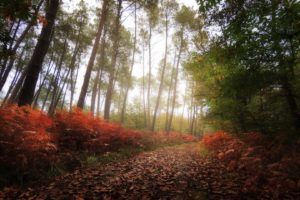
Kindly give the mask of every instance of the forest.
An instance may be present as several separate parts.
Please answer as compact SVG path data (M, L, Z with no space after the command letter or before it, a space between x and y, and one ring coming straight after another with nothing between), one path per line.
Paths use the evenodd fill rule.
M300 5L298 0L85 0L0 0L0 199L106 199L162 199L229 200L248 199L292 200L300 199Z

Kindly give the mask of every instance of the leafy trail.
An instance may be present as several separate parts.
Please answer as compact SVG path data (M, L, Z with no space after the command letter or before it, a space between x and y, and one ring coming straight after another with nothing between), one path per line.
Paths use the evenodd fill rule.
M73 173L58 177L54 181L48 185L33 189L21 190L7 188L0 192L0 198L9 199L113 199L204 199L248 199L243 196L240 184L241 178L236 175L228 173L223 165L219 162L206 156L200 156L206 152L201 152L199 143L194 143L163 148L155 151L142 153L127 160L89 168L83 168L78 170ZM265 199L262 196L258 199Z

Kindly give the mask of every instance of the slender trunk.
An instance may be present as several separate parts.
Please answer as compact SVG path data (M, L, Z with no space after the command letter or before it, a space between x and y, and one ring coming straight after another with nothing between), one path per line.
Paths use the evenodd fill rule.
M77 107L83 109L87 92L90 79L96 56L99 47L99 43L104 25L107 17L108 9L108 0L104 0L103 3L102 7L102 11L100 20L97 33L91 55L88 63L87 68L85 75L83 84L81 90L79 98L77 105Z
M107 30L105 27L103 35L101 42L100 49L100 65L98 67L96 76L94 82L92 91L91 106L91 110L90 110L93 115L95 111L95 109L96 97L99 90L97 89L101 87L100 82L100 75L102 72L104 66L104 62L106 54L105 55L106 41L106 34Z
M51 60L48 66L47 70L43 79L40 85L39 86L38 92L37 90L34 100L34 102L32 106L34 108L36 108L37 107L38 103L39 96L44 85L46 81L46 79L48 76L51 70L53 65L50 63L52 63Z
M48 113L51 117L51 113L53 112L53 107L55 103L55 99L57 94L57 90L60 84L59 85L59 80L60 74L62 67L65 56L67 49L67 41L66 36L64 43L64 44L61 55L60 60L58 66L58 71L55 79L53 92L52 94L52 98L48 112ZM63 81L64 74L61 79L61 84Z
M165 41L165 54L162 68L162 72L160 82L158 94L156 102L155 111L154 109L154 114L151 127L151 131L153 131L155 130L155 126L157 114L158 109L162 92L163 88L163 83L165 72L166 65L167 61L168 47L168 21L167 12L165 15Z
M143 49L142 55L143 71L142 87L143 95L142 93L143 97L143 112L144 110L143 114L144 112L143 118L144 116L144 126L142 127L146 128L147 126L147 116L146 105L145 90L145 47L143 42L143 46L142 51Z
M122 110L121 113L121 118L120 122L123 123L124 123L126 109L127 103L128 93L130 88L132 76L133 69L135 61L136 48L137 34L137 23L136 4L135 2L135 7L134 20L135 24L134 35L134 44L133 49L132 62L129 74L128 84L126 88L124 97Z
M178 57L176 65L175 77L173 78L175 79L173 91L173 95L171 111L170 118L168 123L167 132L169 132L171 128L173 118L174 110L176 102L177 90L177 86L179 70L179 67L181 56L183 45L183 35L181 35L181 39L180 46L179 50Z
M19 78L21 73L20 70L20 61L22 58L22 54L21 57L20 57L18 65L14 75L13 80L12 80L8 90L5 96L5 97L2 102L1 107L5 106L5 105L7 102L8 98L10 94L10 93L14 87L16 83Z
M104 118L105 120L109 120L110 116L110 110L113 92L113 87L115 78L115 74L117 58L119 45L120 25L121 14L122 4L123 0L118 0L117 17L116 16L114 35L113 48L112 48L114 52L113 51L111 66L109 74L109 81L107 90L106 94L104 110Z
M168 92L167 103L166 119L165 124L165 131L168 132L169 116L169 109L170 105L171 93L173 86L174 74L176 66L176 49L175 51L173 65L171 66L173 66L171 74L171 80Z
M64 91L63 97L60 109L63 109L64 107L65 102L67 94L68 89L70 85L70 84L67 83L66 88Z
M71 78L72 77L71 84L71 88L70 103L70 112L72 111L73 105L74 96L76 87L77 80L79 72L79 67L77 67L75 78L74 79L72 74ZM79 62L80 64L80 61Z
M53 99L53 103L49 110L48 114L49 116L53 116L55 112L55 110L59 102L59 101L61 98L62 93L64 90L67 80L68 77L70 72L70 68L69 68L66 74L66 75L63 76L64 78L62 82L62 84L61 88L56 96L56 97L57 98Z
M103 69L102 69L99 76L99 84L98 89L97 104L97 115L99 118L100 114L101 108L100 102L101 98L101 86L100 84L102 80L103 73Z
M186 96L184 96L184 99L182 111L181 116L180 125L179 129L181 133L183 129L184 112L186 103Z
M152 51L151 47L152 31L152 25L150 17L149 18L149 27L148 50L149 56L148 60L149 64L148 73L148 82L147 99L147 126L150 131L151 128L151 104L150 99L151 85L152 73L151 75L152 63Z
M13 56L7 56L4 61L2 67L0 83L0 91L2 90L4 85L5 85L7 78L13 66L14 62ZM15 41L16 36L19 29L21 20L19 20L16 27L14 31L14 33L11 40L11 45L10 43L9 49L12 53L14 55L15 53L12 48L13 42L14 41ZM6 66L8 61L9 61L8 66ZM12 59L9 59L10 58Z
M55 20L59 5L60 1L58 0L47 0L46 3L47 3L46 8L47 6L46 12L47 26L43 26L41 33L34 51L30 61L27 68L28 72L26 73L26 77L22 88L21 89L18 104L20 106L28 104L30 105L32 102L36 85L40 71L41 71L44 58L48 50L51 40L51 34L53 30Z
M50 81L47 89L46 95L43 102L41 110L44 111L44 109L46 105L46 103L48 99L49 93L50 95L51 88L54 83L54 80L56 76L58 70L57 63L55 64L55 68Z

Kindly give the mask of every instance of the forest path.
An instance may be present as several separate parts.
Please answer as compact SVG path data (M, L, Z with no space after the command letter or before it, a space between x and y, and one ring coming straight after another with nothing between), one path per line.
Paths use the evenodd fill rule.
M197 199L201 200L212 199L240 199L237 191L240 190L237 177L233 177L226 172L225 167L215 160L200 155L200 143L193 143L176 146L163 148L150 152L144 152L129 159L114 163L88 168L84 168L77 170L73 173L68 174L58 177L49 185L23 191L4 191L1 198L8 199L72 199L76 200L87 199L132 199L136 200L157 199Z

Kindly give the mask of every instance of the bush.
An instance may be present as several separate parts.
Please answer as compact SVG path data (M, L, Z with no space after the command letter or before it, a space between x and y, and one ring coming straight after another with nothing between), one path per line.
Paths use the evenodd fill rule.
M1 177L4 177L3 182L10 182L19 181L23 182L26 176L34 176L37 178L40 176L50 168L52 163L55 158L56 147L52 142L47 130L52 127L52 120L46 116L46 115L39 111L31 109L29 106L19 107L13 105L0 109L0 162L1 164L0 169Z
M277 195L283 195L288 192L295 191L300 188L300 155L299 148L300 141L294 141L291 143L285 143L282 137L272 138L268 138L258 133L250 133L244 134L240 137L234 136L224 132L220 131L210 135L203 136L203 144L215 154L215 157L225 164L229 171L238 172L239 174L244 176L243 190L245 193L254 195L260 191L259 188L263 188L264 191L269 191L272 198L279 199L281 198Z
M57 113L54 117L54 124L55 140L60 148L65 149L77 151L80 150L87 151L93 153L99 153L118 149L126 145L137 145L142 135L137 131L126 129L122 127L118 124L110 123L98 117L94 117L89 113L85 113L79 109L75 109L75 110L71 112L61 111Z

